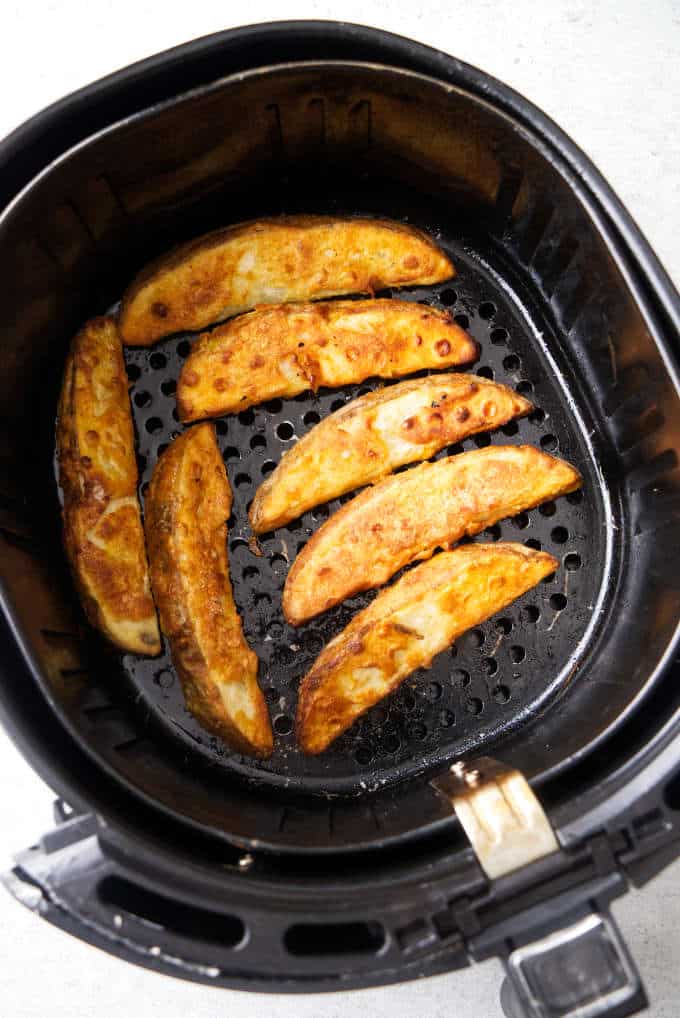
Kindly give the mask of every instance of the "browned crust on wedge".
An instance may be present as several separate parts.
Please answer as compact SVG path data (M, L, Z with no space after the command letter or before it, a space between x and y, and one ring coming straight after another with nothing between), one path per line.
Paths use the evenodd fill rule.
M372 293L386 286L429 285L452 277L455 271L450 261L427 234L410 226L388 220L311 216L284 216L237 224L198 238L155 261L138 275L124 295L119 324L124 343L146 345L180 330L197 330L262 304L317 299L351 293Z
M258 659L246 643L232 593L228 567L226 522L231 512L232 493L212 425L203 424L179 436L161 456L154 469L146 503L146 528L153 590L158 605L163 633L167 636L188 707L204 727L220 736L237 751L261 757L269 756L274 743L266 702L257 682Z
M345 629L327 645L300 684L296 728L299 745L309 755L323 751L360 716L395 689L414 670L429 666L436 655L453 643L462 633L498 612L556 570L558 563L551 555L518 544L475 544L442 553L407 572L396 584L380 593L367 609L359 613Z
M533 404L511 389L476 376L445 373L399 383L368 394L350 402L315 426L284 455L275 471L266 478L255 495L249 515L253 531L260 533L282 526L311 508L355 489L374 483L404 464L427 459L446 446L456 443L473 434L502 426L513 418L530 413Z
M504 518L581 487L580 473L569 464L529 446L492 446L425 464L377 482L335 513L310 539L291 567L283 592L283 609L286 619L296 626L358 592L382 585L401 568L416 559L430 557L437 547L449 547L466 535L473 535Z
M125 365L115 322L109 318L97 318L87 323L74 339L66 361L58 414L57 445L60 484L63 491L63 541L81 600L89 621L122 650L153 656L160 652L160 636L152 598L137 489L137 468L134 447L134 436Z
M281 305L259 310L237 318L199 339L183 366L177 386L178 407L181 420L193 420L238 411L274 397L289 397L320 386L336 387L359 382L371 376L395 378L426 368L443 368L471 362L478 356L478 344L445 312L411 302L395 300L360 300Z

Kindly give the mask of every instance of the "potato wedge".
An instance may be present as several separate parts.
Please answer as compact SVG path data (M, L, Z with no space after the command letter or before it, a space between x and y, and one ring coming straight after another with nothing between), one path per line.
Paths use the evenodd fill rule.
M258 659L246 643L232 593L227 557L226 522L231 512L231 490L212 425L204 424L180 435L161 456L154 469L146 503L145 521L153 590L159 610L162 630L167 636L188 707L205 728L217 734L237 751L261 757L269 756L273 746L272 730L265 700L257 682Z
M387 286L428 285L453 277L454 269L448 258L425 233L401 223L377 219L310 216L275 217L238 224L208 234L182 246L150 265L135 279L124 296L120 317L120 329L125 344L148 345L179 330L198 330L259 305L316 299L344 294L370 293Z
M150 584L137 489L138 474L134 446L134 433L122 347L115 322L109 318L98 318L87 323L74 339L66 363L58 414L57 445L60 484L63 491L63 541L79 594L89 621L122 650L145 655L156 655L161 651L160 638Z
M283 525L311 508L352 490L377 481L401 465L428 458L447 445L455 443L472 434L502 426L512 418L530 413L533 405L513 390L485 379L463 374L439 374L430 377L406 381L356 399L322 421L296 443L258 489L249 514L253 531L262 533Z
M319 754L361 715L400 685L416 669L429 666L436 654L448 647L465 631L491 617L556 570L558 563L551 555L509 542L491 545L473 544L442 553L407 572L395 585L381 592L367 608L356 615L347 627L326 646L300 685L297 713L297 740L307 754Z
M291 567L283 592L283 609L286 619L296 626L358 592L380 586L410 561L430 557L437 547L450 547L463 536L475 534L500 520L580 487L582 478L571 465L529 446L491 446L419 466L385 479L363 492L337 512L312 536Z
M336 387L361 381L372 375L391 379L426 368L448 367L471 362L478 356L478 344L444 312L412 302L393 300L369 300L274 306L241 316L201 337L184 363L177 386L177 397L180 419L189 421L238 411L275 397L289 397L320 386Z

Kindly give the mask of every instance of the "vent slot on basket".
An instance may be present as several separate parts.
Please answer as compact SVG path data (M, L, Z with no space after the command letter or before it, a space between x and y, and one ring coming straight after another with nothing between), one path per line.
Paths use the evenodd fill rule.
M296 956L310 956L362 954L375 954L384 946L386 938L383 926L377 922L354 922L327 924L297 924L289 927L284 936L284 944L289 953Z
M137 920L162 930L194 940L219 944L223 948L235 948L245 937L245 924L236 916L209 911L198 907L186 905L150 891L120 877L108 876L98 886L98 897L104 904Z

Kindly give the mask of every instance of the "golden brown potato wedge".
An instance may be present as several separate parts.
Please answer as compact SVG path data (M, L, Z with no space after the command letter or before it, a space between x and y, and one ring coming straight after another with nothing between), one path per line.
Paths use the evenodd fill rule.
M235 412L275 397L289 397L320 386L336 387L361 381L372 375L391 379L426 368L448 367L473 361L478 355L478 344L453 321L449 313L411 302L395 300L367 300L274 306L243 315L201 337L183 365L176 391L180 418L185 421Z
M182 246L150 265L137 277L124 296L119 325L125 343L147 345L178 330L196 330L259 305L308 300L353 293L371 293L386 286L429 285L452 277L455 271L449 259L425 233L404 224L378 219L307 216L284 216L238 224L214 232Z
M430 457L439 450L472 434L501 426L513 418L531 412L532 404L513 390L485 379L463 374L439 374L430 377L406 381L363 396L346 405L318 424L285 453L279 465L257 490L249 515L253 531L262 533L285 524L316 505L378 480L402 465Z
M121 649L147 656L160 653L160 638L150 584L137 489L138 477L134 446L134 433L122 347L115 322L109 318L98 318L87 323L74 339L66 363L58 414L57 445L60 484L64 494L62 539L88 620Z
M500 520L580 487L581 477L571 465L529 446L492 446L422 465L383 480L363 492L336 512L310 539L291 567L283 592L283 609L286 619L296 626L358 592L382 585L402 567L418 558L429 558L437 547L450 547L463 536L476 534Z
M217 734L238 751L263 758L271 754L273 742L269 713L257 681L258 659L246 643L232 593L227 556L226 523L231 511L232 494L212 425L204 424L177 437L156 463L146 501L145 520L153 590L158 605L163 632L167 636L188 707L205 728Z
M429 666L436 654L448 647L465 631L491 617L557 569L558 563L551 555L518 544L500 543L493 545L473 544L442 553L407 572L395 585L381 592L367 608L356 615L349 625L325 647L300 685L297 714L297 739L307 754L318 754L372 706L391 692L414 670Z

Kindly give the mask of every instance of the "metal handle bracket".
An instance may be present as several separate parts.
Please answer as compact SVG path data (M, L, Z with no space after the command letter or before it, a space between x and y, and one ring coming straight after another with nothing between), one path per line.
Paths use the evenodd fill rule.
M491 880L505 875L560 849L557 839L539 801L523 775L518 771L507 767L492 758L483 757L467 765L462 761L455 763L447 773L433 781L434 787L449 799L485 873Z

